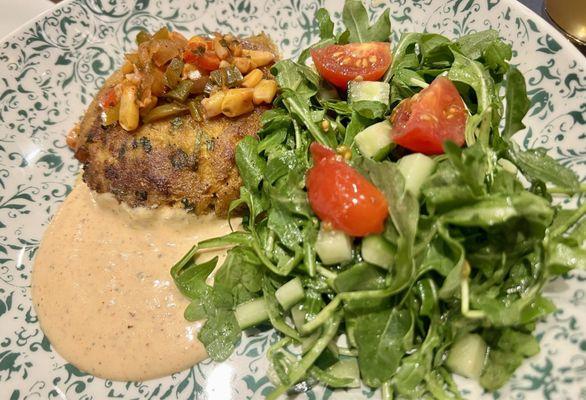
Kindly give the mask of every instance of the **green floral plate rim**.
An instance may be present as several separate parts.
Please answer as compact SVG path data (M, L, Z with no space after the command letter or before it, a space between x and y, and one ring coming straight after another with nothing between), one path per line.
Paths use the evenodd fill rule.
M273 331L265 331L244 335L236 352L228 361L218 364L208 361L168 377L144 382L111 382L83 373L56 354L40 329L30 298L30 277L35 254L47 224L70 190L78 170L78 164L64 143L65 134L79 118L101 84L121 62L123 53L133 47L134 36L140 28L155 29L163 25L187 33L226 31L248 34L264 31L271 35L285 55L295 55L316 39L318 31L313 15L322 5L333 12L334 19L340 19L341 2L333 0L184 0L139 0L133 1L73 0L64 2L0 41L0 397L8 399L104 399L108 398L183 399L226 399L263 398L272 387L266 376L265 349L278 338ZM489 28L497 29L514 47L514 61L526 77L532 106L524 123L529 127L515 137L525 147L545 147L550 154L575 170L584 181L586 174L586 59L560 33L515 0L391 0L369 2L370 10L377 15L390 6L395 42L401 32L426 30L454 37ZM482 393L478 387L462 379L457 380L467 397L473 399L586 399L586 310L585 274L577 273L549 284L546 292L560 308L537 327L542 352L526 362L507 386L495 393ZM377 398L378 394L368 389L335 392L319 387L303 395L310 399Z

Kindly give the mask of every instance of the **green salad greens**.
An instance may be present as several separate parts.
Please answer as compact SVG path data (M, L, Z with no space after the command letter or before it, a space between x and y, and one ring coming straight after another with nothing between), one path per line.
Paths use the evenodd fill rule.
M281 60L272 69L280 90L273 109L264 113L258 139L248 136L237 145L236 162L243 181L239 198L229 208L244 214L241 230L199 243L170 271L181 292L192 300L184 315L189 320L206 320L198 336L213 360L224 360L232 354L244 329L267 322L283 336L267 352L271 367L267 374L275 386L270 399L285 393L306 390L319 382L332 388L353 388L362 385L382 389L383 398L462 398L450 374L454 372L477 380L488 391L503 386L526 358L539 352L539 343L533 334L537 322L555 310L555 305L541 294L546 282L575 268L586 269L586 204L570 211L552 203L552 193L574 194L584 190L575 174L538 149L522 150L510 137L524 127L522 120L530 106L522 73L511 64L512 48L501 40L496 31L488 30L453 40L435 33L405 33L393 47L393 62L382 80L388 84L388 99L348 101L345 94L333 88L308 64L309 48L296 60ZM396 146L375 160L363 154L355 138L368 127L385 120L400 101L421 91L441 74L455 83L469 111L464 149L446 141L443 155L424 158L425 167ZM324 230L309 203L304 181L312 162L307 148L313 142L352 152L348 162L381 191L388 202L389 214L383 234L360 239ZM388 10L373 25L359 0L346 0L342 16L345 29L338 35L326 9L316 12L321 40L310 48L354 42L390 41L391 30ZM205 283L218 259L198 264L198 251L225 246L231 247L211 286Z

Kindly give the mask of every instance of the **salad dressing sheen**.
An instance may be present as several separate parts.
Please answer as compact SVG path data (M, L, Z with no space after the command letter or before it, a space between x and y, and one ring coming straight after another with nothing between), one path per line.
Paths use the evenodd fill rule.
M79 183L75 187L47 229L35 262L32 285L33 302L43 330L53 346L63 357L81 370L106 379L130 381L143 380L164 376L187 368L207 357L204 347L197 339L197 331L202 323L187 322L182 316L188 301L177 289L169 273L170 267L200 240L225 234L230 231L227 221L210 216L198 217L187 215L181 210L134 210L121 206L109 195L93 196L85 184Z

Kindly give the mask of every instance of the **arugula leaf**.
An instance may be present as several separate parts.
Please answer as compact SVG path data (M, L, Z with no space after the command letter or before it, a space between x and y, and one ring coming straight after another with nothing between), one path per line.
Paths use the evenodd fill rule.
M328 110L334 111L336 114L341 115L351 115L352 113L352 109L348 104L346 101L334 100L331 100L327 101L323 101L322 104L325 109Z
M489 159L488 150L479 145L476 145L463 150L453 143L448 141L444 145L445 152L450 162L457 171L462 182L467 185L476 197L480 197L486 193L485 181L489 172Z
M414 267L413 250L419 215L419 204L410 192L405 190L404 178L395 164L387 161L379 163L369 159L359 157L354 159L354 166L372 181L374 185L382 191L387 200L390 217L399 235L397 246L396 265L401 266L395 269L393 278L389 289L393 291L402 291L413 278Z
M246 188L253 192L257 191L260 184L263 178L263 174L266 167L266 161L258 155L258 140L251 136L246 136L237 144L235 155L235 160L244 184Z
M466 35L460 38L455 42L456 48L465 56L473 60L479 60L484 63L495 78L498 78L507 72L509 66L508 62L512 56L512 51L511 46L505 43L500 39L497 31L493 30L487 30Z
M500 40L498 32L494 30L490 29L488 30L472 33L461 37L457 40L455 42L458 47L460 52L467 57L474 60L481 58L485 50L492 44Z
M411 69L419 67L419 60L415 52L415 47L420 40L422 34L420 33L406 32L408 33L403 33L397 45L394 50L393 59L390 67L383 79L384 82L389 82L398 69L402 68Z
M297 170L292 170L273 187L272 186L269 190L270 197L273 207L281 207L282 209L294 214L308 218L313 218L313 212L309 204L307 193L303 189L305 185L305 176L303 171L299 169Z
M466 84L473 88L476 93L478 101L478 105L477 112L480 113L490 108L492 104L492 98L494 94L494 83L484 66L480 63L454 50L454 61L448 73L448 78L453 81L461 82Z
M208 314L208 319L198 334L198 338L205 347L207 352L212 360L217 361L224 361L231 355L234 350L236 341L240 338L241 332L234 314L232 311L219 309L213 314Z
M281 311L280 306L275 295L276 290L270 278L265 274L262 280L263 293L270 321L273 327L284 334L297 340L300 340L300 337L296 330L294 329L286 323Z
M506 101L505 122L505 126L501 136L508 139L516 132L525 128L522 120L528 111L530 106L530 102L526 91L525 80L522 74L517 68L510 66L506 81L505 94Z
M184 318L189 322L201 320L206 318L207 314L204 307L202 299L195 299L187 306L184 312Z
M345 292L363 290L374 290L384 288L386 284L384 275L380 268L366 263L360 263L353 266L337 275L332 284L338 293Z
M574 236L559 238L548 243L546 250L547 254L546 263L549 272L553 275L561 275L575 269L586 270L586 248L583 243L586 243L586 235L582 234L579 238Z
M376 122L362 115L355 111L352 111L352 113L349 124L347 125L345 134L343 142L344 145L349 146L353 145L355 136L367 127Z
M277 205L275 205L269 210L268 221L268 228L277 234L282 243L291 250L298 249L303 239L302 233L297 225L297 220L294 216Z
M410 98L423 88L428 86L427 82L416 72L410 69L403 68L396 71L391 81L390 100L390 104L395 104L406 98Z
M509 62L512 56L512 47L499 40L492 43L483 51L483 59L492 76L495 78L495 82L499 82L504 74L509 70L510 66Z
M422 192L426 200L427 209L431 213L442 213L471 203L480 198L487 192L486 183L488 172L488 159L485 149L478 145L462 150L452 143L447 141L444 148L449 159L440 162L436 170L422 186Z
M268 183L273 184L280 178L288 174L289 172L297 167L297 156L293 150L288 150L286 146L274 145L267 152L267 166L264 172L264 177Z
M315 140L329 147L334 147L334 140L327 136L323 131L321 127L319 127L313 119L311 114L311 110L298 94L290 89L284 88L282 91L283 102L291 114L297 117L300 122L305 125L308 131L311 133Z
M421 54L421 64L431 67L440 68L444 68L449 67L452 62L454 57L450 49L452 41L446 37L442 35L431 33L421 34L418 41L420 54Z
M296 97L306 106L309 105L308 100L317 93L317 89L319 85L320 78L315 71L303 65L295 63L291 60L286 59L278 62L272 66L271 70L279 86L283 90L289 90L295 93Z
M448 212L440 217L440 221L461 226L470 226L489 227L497 224L501 224L513 218L523 218L529 221L547 226L551 223L553 216L553 212L548 201L541 197L528 192L522 192L515 195L506 196L498 195L487 196L481 200L472 205L459 208Z
M385 115L388 110L388 105L377 101L362 100L352 102L351 108L359 114L366 118L371 119L380 119Z
M242 186L240 189L240 198L233 201L230 205L229 210L229 214L245 205L248 209L252 222L259 215L268 208L269 204L266 198L259 193L252 192L245 187L247 186Z
M573 269L579 269L586 270L586 205L582 205L579 209L573 211L567 210L563 210L559 211L551 226L548 229L548 235L546 239L545 255L545 262L549 272L553 275L559 275L567 272Z
M421 276L430 271L435 271L446 278L454 268L456 266L460 264L464 251L461 246L450 238L447 240L442 238L442 236L436 236L426 248L422 258L418 266L418 275ZM456 275L453 288L448 283L444 283L445 289L443 286L442 293L449 291L459 286L459 281L460 277Z
M223 236L204 240L198 243L197 248L200 250L214 248L248 244L250 240L250 234L246 232L238 231L234 231L236 232L231 232Z
M207 287L206 280L217 264L218 258L217 256L212 259L198 265L195 261L195 256L197 252L197 246L194 246L191 251L186 254L181 260L172 267L171 271L171 275L176 285L184 295L192 299L199 298L203 292Z
M452 261L453 265L449 271L438 292L440 299L447 299L453 296L456 291L460 286L462 278L462 270L465 264L464 258L466 254L462 244L450 236L448 229L443 225L438 225L438 232L442 240L445 244L447 265L449 266L449 262Z
M503 386L510 378L526 357L531 357L539 352L539 344L532 335L511 329L507 329L492 336L497 337L489 338L488 342L491 346L486 365L480 379L480 383L486 390L495 390Z
M409 349L411 340L409 336L412 332L414 321L410 312L404 309L394 308L390 310L386 310L362 315L357 318L355 336L359 352L358 359L362 378L367 385L373 387L378 387L391 378L399 366L405 351Z
M279 108L276 108L265 111L261 116L262 129L259 132L259 136L262 137L268 136L268 134L272 133L281 129L285 129L289 127L291 123L292 119L290 115L284 110Z
M321 8L316 11L315 18L318 24L320 33L321 40L334 38L334 24L331 19L328 11L324 8Z
M255 252L250 247L235 247L229 251L225 261L221 267L217 272L215 278L215 289L220 287L231 293L234 299L233 304L236 305L251 299L261 290L262 271L260 269L261 262Z
M570 169L561 165L547 154L545 149L533 149L522 151L515 143L510 142L506 156L523 174L527 179L533 182L540 181L553 184L560 187L570 189L577 189L579 186L579 181L577 175Z
M390 40L391 28L389 13L389 9L385 10L376 22L371 27L367 12L361 0L346 0L344 6L342 14L343 21L349 33L349 42L369 42L373 41L386 42Z

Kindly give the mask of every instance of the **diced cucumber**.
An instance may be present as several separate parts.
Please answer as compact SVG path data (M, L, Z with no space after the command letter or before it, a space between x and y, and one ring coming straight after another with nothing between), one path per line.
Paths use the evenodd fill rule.
M328 265L336 264L351 260L352 258L352 241L350 237L341 231L325 229L323 227L319 230L315 246L316 251L323 264Z
M435 161L431 158L420 153L415 153L402 157L398 163L398 167L405 179L405 189L411 192L415 197L419 196L421 187L427 178L434 172L436 165Z
M387 156L391 150L395 147L395 143L391 140L391 134L392 126L388 120L384 120L384 121L374 124L366 128L355 136L355 143L363 156L377 160L381 160Z
M485 363L487 352L487 346L482 337L477 334L466 334L455 342L449 351L446 363L447 367L455 373L459 375L477 380L480 376Z
M395 251L392 245L380 235L371 235L362 239L361 253L363 260L369 263L386 269L390 268L394 260L395 255Z
M302 305L299 305L292 308L291 309L291 316L295 326L298 330L304 325L306 321L305 319L306 313Z
M349 82L348 91L348 99L350 104L362 101L367 101L378 102L388 106L390 98L390 86L387 82L371 81L353 81L355 80Z
M283 308L283 309L287 310L300 301L305 297L304 290L300 278L296 277L286 283L276 290L275 295L278 301Z
M291 310L291 314L294 324L298 331L306 322L306 312L301 305L296 305ZM322 331L318 329L310 335L305 337L301 337L301 343L302 353L304 354L312 348L315 342L319 339L321 332Z
M390 86L387 82L367 81L352 81L349 83L348 96L348 101L353 111L357 112L361 115L370 119L381 118L389 111L390 95Z
M256 325L269 319L269 317L264 298L258 298L238 305L235 310L235 316L239 326L243 330Z
M332 375L337 378L344 379L352 379L351 383L346 386L354 389L360 387L360 378L359 367L357 358L347 358L339 361L335 364L326 369L326 372Z

